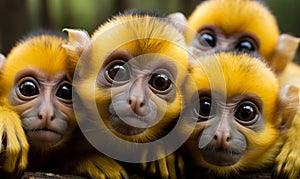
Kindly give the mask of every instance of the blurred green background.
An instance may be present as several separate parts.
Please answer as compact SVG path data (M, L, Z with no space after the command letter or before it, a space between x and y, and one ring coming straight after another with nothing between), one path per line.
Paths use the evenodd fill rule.
M183 12L187 17L195 7L202 0L0 0L0 52L6 55L17 41L21 37L29 32L43 28L44 29L49 29L60 30L65 27L83 29L87 30L90 34L102 23L113 15L125 9L134 8L155 11L165 14L171 13L177 11ZM300 0L265 0L265 3L271 10L277 18L280 29L282 33L288 33L300 37ZM297 58L300 57L298 52Z

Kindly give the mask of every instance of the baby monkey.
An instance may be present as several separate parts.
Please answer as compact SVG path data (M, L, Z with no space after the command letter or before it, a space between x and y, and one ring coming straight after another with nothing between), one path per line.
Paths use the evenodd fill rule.
M103 155L94 149L85 139L78 126L74 113L72 103L72 76L68 76L67 69L71 71L67 64L68 55L62 45L69 41L64 34L49 32L37 32L26 37L15 46L8 55L4 63L2 70L1 82L7 85L1 90L13 108L21 117L20 122L21 122L30 146L27 169L28 171L41 172L66 173L82 175L94 178L101 178L110 177L121 178L127 175L122 167L113 160Z
M190 91L190 95L186 98L190 103L184 113L184 119L197 122L195 129L187 125L182 131L193 130L192 134L183 147L184 154L187 156L187 161L191 160L192 166L196 166L193 171L187 173L197 177L197 171L201 168L207 171L207 175L212 177L226 177L239 175L244 172L255 171L263 169L271 168L276 156L280 150L283 140L282 136L286 134L294 118L299 103L298 94L298 88L289 85L280 89L276 76L261 58L246 53L226 52L221 51L200 57L197 65L193 66L190 75L198 89L195 92L188 89L189 85L185 86L186 90Z
M85 33L68 29L69 34L75 41L65 45L70 51L74 58L73 66L77 65L78 57L82 54L75 73L74 86L83 105L87 110L79 112L91 120L97 122L100 129L92 129L95 133L89 137L95 142L103 143L98 147L102 149L109 145L108 154L116 156L125 151L132 151L128 154L124 154L122 160L139 163L144 163L142 168L150 173L157 174L164 178L176 178L176 173L173 155L166 157L173 149L164 146L171 146L171 141L159 142L162 138L166 137L176 124L182 108L182 95L179 87L184 81L189 62L184 37L171 20L153 13L129 10L112 18L97 29L89 40ZM101 119L91 119L99 115ZM79 110L82 109L82 105L78 105ZM157 159L161 159L154 162L149 162ZM108 136L104 136L106 130ZM85 131L93 131L90 129Z

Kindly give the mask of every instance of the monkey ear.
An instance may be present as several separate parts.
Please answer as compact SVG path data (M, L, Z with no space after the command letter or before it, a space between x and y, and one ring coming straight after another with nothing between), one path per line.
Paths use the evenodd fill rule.
M187 25L187 21L185 15L183 13L179 12L175 12L170 14L169 13L168 18L172 20L181 32L185 32L184 31Z
M79 30L73 29L64 28L63 31L66 31L68 34L68 39L69 39L67 44L65 44L61 45L66 49L75 53L79 56L81 55L83 51L89 44L91 40L88 33L87 32L83 30Z
M273 52L271 59L271 65L272 69L274 69L277 74L283 71L288 63L293 60L294 57L298 47L300 40L300 38L297 38L287 34L281 34L278 41L276 46Z
M69 29L65 28L62 30L65 31L68 33L68 41L66 44L62 44L62 47L66 49L67 52L69 57L67 61L68 65L67 66L68 75L69 77L73 77L74 73L74 69L75 69L78 62L83 52L88 46L90 44L91 40L87 32L82 30Z
M296 87L292 85L285 85L281 90L279 94L279 98L278 105L279 109L282 109L280 125L279 126L280 131L283 132L284 132L289 129L294 119L299 107L299 89Z

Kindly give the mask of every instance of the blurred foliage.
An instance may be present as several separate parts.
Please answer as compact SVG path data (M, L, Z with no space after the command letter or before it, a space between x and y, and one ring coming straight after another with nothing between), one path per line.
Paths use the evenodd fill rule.
M45 28L61 31L64 27L84 29L91 33L102 23L104 22L113 15L125 9L129 9L133 8L159 12L159 13L166 14L178 11L183 12L187 17L195 7L201 0L118 0L20 0L0 0L0 52L7 54L11 48L21 36L38 29ZM265 0L265 4L269 7L276 17L277 17L281 32L291 34L300 37L300 23L298 19L300 18L300 11L298 10L300 6L300 0ZM22 1L26 3L22 5ZM24 10L23 13L20 8Z

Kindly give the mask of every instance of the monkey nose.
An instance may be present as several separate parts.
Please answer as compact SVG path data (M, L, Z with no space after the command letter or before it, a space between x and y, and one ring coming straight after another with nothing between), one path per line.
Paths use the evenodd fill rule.
M145 102L144 98L140 97L133 96L129 98L128 101L129 104L133 112L137 114L138 115L142 116L147 115L143 112L143 108L145 104Z
M226 147L231 140L232 136L231 138L231 135L229 131L216 131L216 133L215 133L213 138L215 142L216 142L219 147Z
M40 111L38 114L38 118L41 120L46 120L44 121L50 120L51 121L55 119L55 115L54 112L48 111Z

